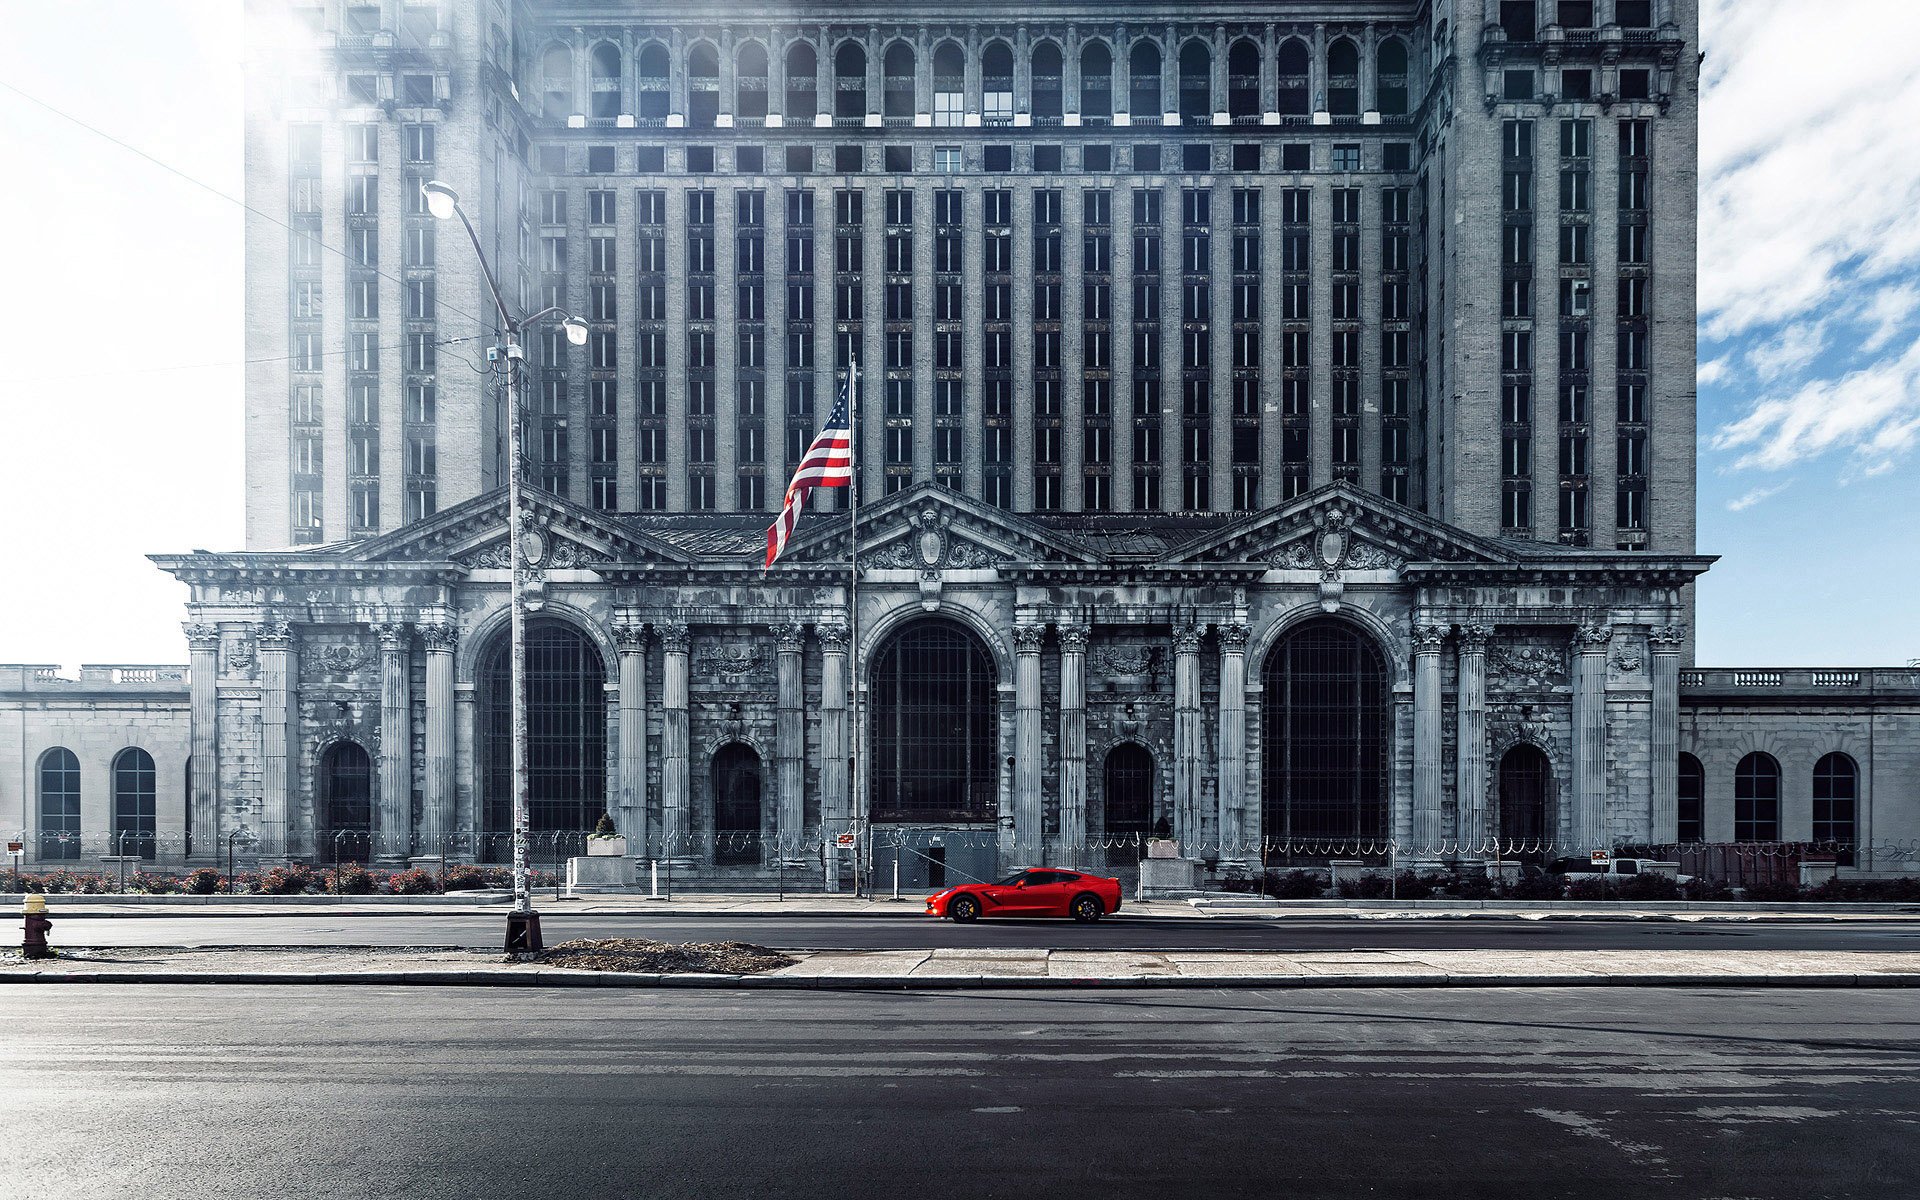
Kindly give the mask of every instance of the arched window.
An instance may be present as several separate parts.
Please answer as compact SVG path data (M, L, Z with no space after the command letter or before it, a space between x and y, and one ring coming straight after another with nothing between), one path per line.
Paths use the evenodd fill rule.
M157 851L157 792L155 763L150 753L135 747L122 750L112 763L112 853L138 856L147 859L155 859Z
M1298 39L1289 39L1281 44L1276 56L1277 88L1276 100L1278 112L1283 115L1304 116L1310 114L1310 56L1306 44Z
M1858 769L1854 760L1844 753L1832 752L1825 755L1816 763L1813 776L1812 839L1817 842L1834 843L1851 848L1856 838L1858 783Z
M758 122L763 121L768 112L768 81L769 61L766 47L756 41L748 41L741 45L736 54L736 96L734 108L737 117L743 120Z
M1207 124L1211 122L1211 53L1209 47L1197 37L1184 43L1179 52L1178 108L1183 124Z
M719 107L719 60L717 48L710 42L701 41L693 43L688 52L688 123L690 127L709 128L716 126Z
M1677 822L1676 839L1682 843L1705 841L1704 807L1705 775L1702 765L1695 756L1684 752L1679 755L1677 774Z
M986 648L970 630L955 621L929 618L913 622L890 636L876 653L869 675L871 717L870 812L874 821L990 819L995 809L998 712L995 668Z
M1779 840L1780 769L1776 760L1764 752L1751 752L1741 759L1735 772L1735 840L1741 842L1769 842Z
M1154 793L1153 760L1151 753L1138 743L1124 742L1114 747L1107 755L1103 773L1103 831L1108 840L1132 839L1137 844L1152 831Z
M593 642L571 625L553 618L535 618L527 622L524 684L529 735L526 760L530 823L534 831L590 831L606 808L607 730L604 664ZM503 630L483 655L477 675L481 742L482 824L487 836L482 852L496 860L509 849L504 836L512 831L511 694L507 636Z
M602 42L593 47L591 58L592 117L609 120L618 116L623 112L622 79L622 58L620 49L612 43Z
M1341 843L1384 838L1388 829L1387 744L1389 682L1385 660L1372 640L1348 622L1325 618L1307 621L1287 633L1267 655L1263 668L1263 836L1287 840L1294 852L1323 857L1339 851Z
M1161 84L1161 56L1159 48L1153 42L1143 39L1134 43L1129 56L1129 109L1134 124L1158 123L1163 112Z
M883 115L887 118L904 121L910 120L915 112L915 57L912 49L907 43L896 41L887 47L883 60Z
M1030 68L1032 79L1032 114L1037 121L1055 122L1063 118L1064 62L1059 46L1051 41L1042 41L1032 48L1030 60Z
M1544 857L1549 837L1549 800L1552 794L1552 771L1548 756L1537 746L1523 742L1510 748L1501 758L1498 778L1500 855L1507 858ZM1462 830L1462 839L1465 843L1471 835Z
M1388 38L1379 45L1376 52L1376 107L1384 115L1405 115L1409 109L1409 55L1407 45L1398 38Z
M714 857L715 863L752 863L760 860L762 825L761 788L761 758L753 748L743 743L733 742L720 747L712 756L710 772L713 806Z
M366 750L352 741L340 741L327 748L320 762L318 785L319 810L316 814L319 831L317 850L320 857L329 860L366 862L371 849L371 763Z
M571 52L564 47L554 46L546 50L542 57L542 75L543 115L547 120L564 121L574 113L574 101Z
M81 816L80 768L78 760L72 751L64 747L54 747L42 756L38 775L40 844L39 856L42 860L59 859L76 859L80 857Z
M995 40L985 45L982 56L983 118L986 125L1011 125L1014 113L1014 100L1013 87L1014 61L1011 48L1005 41Z
M834 115L837 120L858 123L863 122L868 110L866 91L866 56L864 48L855 42L845 42L837 49L834 59L835 88Z
M1258 118L1260 114L1260 73L1261 65L1259 48L1252 40L1243 38L1231 43L1228 55L1228 87L1227 94L1229 115L1236 120Z
M951 41L944 41L935 48L933 57L934 91L933 124L939 127L959 127L964 124L965 102L965 66L964 53L959 45Z
M817 55L812 45L805 42L795 42L787 51L785 61L785 120L789 122L802 121L811 124L819 111Z
M1359 115L1359 54L1356 44L1350 39L1343 37L1337 39L1329 46L1326 58L1328 79L1327 84L1326 111L1334 115Z
M1081 60L1080 111L1084 120L1109 120L1113 111L1112 77L1113 67L1112 53L1103 42L1091 42L1083 47Z
M667 48L656 41L642 48L637 58L638 78L638 117L649 122L664 123L671 111L671 61Z

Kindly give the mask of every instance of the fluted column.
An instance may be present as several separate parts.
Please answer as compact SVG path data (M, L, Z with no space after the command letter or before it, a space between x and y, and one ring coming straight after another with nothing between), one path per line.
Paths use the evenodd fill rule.
M690 735L689 686L690 664L688 627L682 623L670 623L659 628L664 651L662 766L662 856L679 861L687 860L690 849Z
M1060 625L1058 632L1061 647L1060 824L1061 863L1074 866L1086 839L1087 767L1086 678L1086 650L1089 632L1085 625Z
M1462 626L1458 643L1456 781L1458 859L1477 860L1483 856L1487 838L1485 801L1487 791L1485 693L1485 655L1492 628L1484 625Z
M1173 789L1174 831L1182 855L1189 858L1198 857L1202 827L1200 805L1201 785L1204 768L1204 735L1201 722L1199 656L1204 626L1192 622L1175 626L1174 785Z
M805 627L797 624L786 624L774 628L776 644L777 710L776 717L775 776L778 809L777 831L781 856L791 865L800 865L805 821L804 775L805 759L805 739L803 677Z
M1041 676L1040 652L1046 630L1040 625L1017 625L1014 629L1015 651L1015 855L1025 861L1038 861L1042 856L1043 820L1042 779Z
M419 849L423 855L446 857L450 850L448 839L454 828L457 710L454 657L458 642L458 630L450 624L428 624L421 629L426 661L425 730L425 770L422 811L419 826Z
M619 672L618 745L619 779L617 828L627 840L629 857L650 858L646 774L646 662L647 640L645 625L623 624L614 628Z
M1605 692L1608 653L1612 630L1606 623L1580 627L1573 639L1572 689L1573 790L1570 827L1564 840L1563 853L1581 855L1596 849L1612 849L1606 823L1606 776L1605 765L1606 731Z
M1650 664L1652 690L1650 744L1651 766L1651 841L1657 845L1678 842L1677 781L1678 756L1679 678L1682 650L1687 631L1685 625L1656 626L1649 634Z
M1414 743L1412 846L1402 848L1402 856L1420 864L1439 859L1445 834L1443 819L1441 653L1447 627L1421 624L1413 629Z
M189 840L191 857L210 861L219 855L219 768L217 756L217 678L220 635L217 625L190 623L184 626L190 649L190 751L192 766L192 794L189 799Z
M262 623L257 639L261 673L261 716L262 726L261 771L262 826L259 850L263 857L282 858L290 853L290 815L292 810L288 759L292 638L290 626L285 620L271 617Z
M378 859L391 864L404 862L410 852L412 830L410 692L408 671L411 631L405 623L386 623L374 625L381 653L381 719L380 786L375 823L375 848Z
M1248 842L1245 818L1247 769L1246 756L1247 729L1245 651L1249 630L1245 624L1231 623L1216 627L1220 645L1219 683L1218 788L1218 814L1222 860L1244 860Z
M827 838L846 830L851 811L848 723L848 629L843 623L833 622L815 626L822 649L822 666L820 702L821 724L820 796L819 801L823 836ZM829 852L825 881L827 891L839 891L839 854Z

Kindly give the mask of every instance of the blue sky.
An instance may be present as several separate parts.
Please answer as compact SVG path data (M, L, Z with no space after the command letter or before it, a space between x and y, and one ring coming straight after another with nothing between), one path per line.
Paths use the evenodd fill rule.
M1699 587L1698 658L1708 665L1887 664L1919 657L1920 485L1920 154L1919 3L1880 0L1705 0L1701 175L1700 550L1723 557ZM0 89L0 158L14 169L0 196L0 229L8 230L0 317L15 346L3 391L9 436L0 440L0 559L20 583L0 591L0 659L59 663L184 661L182 588L149 567L147 552L239 546L242 532L242 210ZM59 5L8 5L0 77L235 197L242 187L239 0L65 0ZM68 47L75 27L112 31L89 44L89 70L74 72Z

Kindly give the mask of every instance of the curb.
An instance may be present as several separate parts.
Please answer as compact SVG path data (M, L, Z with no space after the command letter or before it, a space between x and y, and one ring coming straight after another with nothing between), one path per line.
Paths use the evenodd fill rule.
M0 983L230 985L540 987L641 989L664 988L829 991L908 990L988 990L1227 989L1332 990L1336 989L1644 987L1669 988L1920 988L1920 973L1856 974L1851 973L1688 975L1660 974L1635 975L1415 976L1362 975L1055 977L964 975L920 976L749 976L550 971L535 974L503 971L282 973L260 972L99 972L0 974Z

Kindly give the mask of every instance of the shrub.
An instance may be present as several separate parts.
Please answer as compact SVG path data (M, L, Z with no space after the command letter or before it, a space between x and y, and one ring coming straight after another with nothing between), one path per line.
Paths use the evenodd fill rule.
M1408 868L1398 873L1390 894L1401 900L1419 900L1432 898L1435 891L1436 877L1429 875L1421 875Z
M1565 895L1569 900L1590 901L1602 901L1616 898L1618 885L1603 875L1590 875L1583 877L1577 876L1569 877L1566 884Z
M174 876L140 871L129 882L129 891L154 895L177 894L183 891L183 882Z
M1735 899L1733 890L1724 880L1697 877L1680 888L1683 898L1692 901L1729 901Z
M480 890L489 887L484 869L471 864L454 864L445 868L441 876L441 883L444 891Z
M210 867L200 867L190 871L183 881L183 888L187 893L197 895L209 895L218 893L224 890L226 881L217 869Z
M377 879L363 866L356 863L346 863L333 870L321 873L318 882L321 890L328 893L350 895L365 895L374 893L377 889Z
M1747 885L1742 890L1742 898L1748 901L1767 902L1790 902L1802 899L1802 891L1797 883L1784 880L1768 880Z
M1374 872L1367 872L1356 878L1343 878L1339 881L1336 890L1339 897L1345 899L1379 899L1387 897L1392 889L1392 883L1388 876Z
M389 891L395 895L419 895L438 894L443 890L440 881L433 873L421 868L414 868L392 874L387 881Z
M1624 900L1659 901L1676 900L1680 898L1680 890L1676 881L1667 875L1655 873L1643 873L1620 882L1616 890L1617 897Z
M1550 875L1535 869L1528 869L1516 880L1507 885L1505 889L1508 898L1519 900L1553 900L1562 898L1566 890L1565 876Z
M1483 873L1465 873L1453 880L1448 886L1448 892L1454 898L1466 900L1486 900L1494 897L1499 892L1495 882Z
M611 838L617 836L617 829L609 814L603 811L592 832L592 836L598 838Z
M272 895L293 895L302 894L315 889L320 880L311 867L298 863L270 868L256 877L251 890L259 894Z
M1268 872L1265 877L1265 891L1268 896L1278 899L1312 899L1321 897L1324 887L1323 883L1315 873L1306 870L1295 869L1282 872Z

